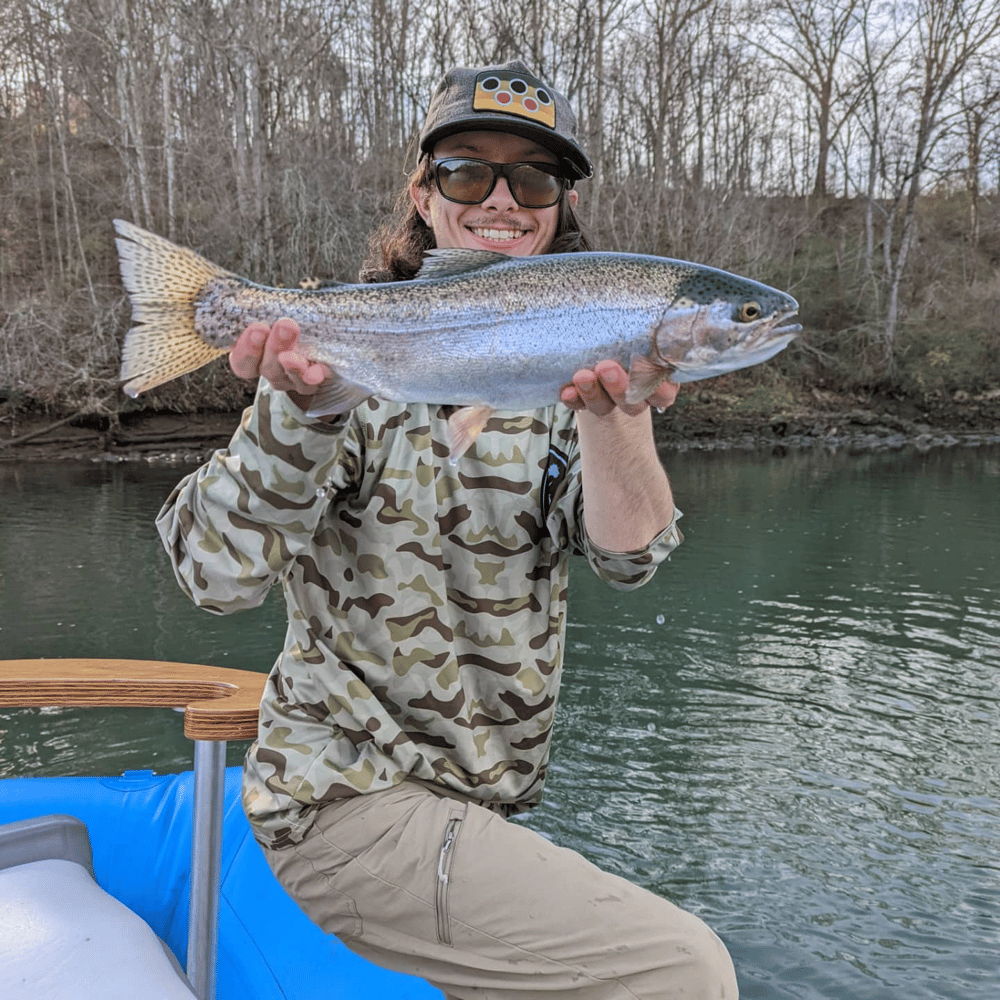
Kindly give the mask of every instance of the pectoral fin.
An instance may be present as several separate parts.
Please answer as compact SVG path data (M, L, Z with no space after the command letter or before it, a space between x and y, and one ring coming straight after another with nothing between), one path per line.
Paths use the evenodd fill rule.
M672 367L656 364L646 355L632 355L629 372L629 384L626 396L626 402L632 404L644 401L653 393L660 384L668 379L673 371Z
M454 465L465 451L470 447L477 438L493 412L493 408L483 405L461 407L448 418L450 442L449 462Z
M368 387L338 376L323 383L311 400L307 415L313 417L343 413L351 410L373 394L372 390Z

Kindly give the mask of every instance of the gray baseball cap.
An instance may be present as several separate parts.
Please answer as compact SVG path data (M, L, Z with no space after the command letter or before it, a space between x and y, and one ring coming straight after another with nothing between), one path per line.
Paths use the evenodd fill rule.
M533 75L522 61L513 61L504 65L474 68L454 68L446 74L433 95L420 138L420 150L429 154L440 139L458 132L485 130L509 132L535 141L557 155L567 177L572 180L591 177L594 166L577 142L577 119L563 95Z

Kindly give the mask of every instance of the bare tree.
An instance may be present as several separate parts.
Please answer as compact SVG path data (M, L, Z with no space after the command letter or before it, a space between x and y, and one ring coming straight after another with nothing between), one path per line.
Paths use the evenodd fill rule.
M292 283L309 272L342 279L354 275L367 233L400 188L433 86L447 67L522 59L567 94L580 116L581 136L596 166L593 180L580 186L584 214L604 248L667 253L798 280L808 269L794 249L810 217L798 196L858 192L866 196L865 232L842 238L837 261L854 261L858 313L881 320L872 341L891 367L901 327L918 309L907 293L915 268L916 223L936 177L968 191L972 249L1000 184L1000 80L995 69L1000 40L996 0L685 0L76 0L0 0L0 323L30 344L42 328L59 332L59 355L79 332L79 352L64 362L67 371L102 368L110 387L123 307L108 220L123 214L259 279Z
M980 238L981 214L981 193L984 165L986 136L991 125L995 125L1000 107L1000 74L997 69L995 52L990 58L976 58L970 66L970 71L960 85L960 108L964 126L965 164L965 186L969 196L969 232L972 246L977 248Z
M805 89L815 142L815 169L811 192L817 196L826 196L831 151L838 134L860 103L864 92L858 81L845 71L845 50L860 30L864 11L861 0L767 0L763 12L763 24L773 30L761 32L757 23L745 39L776 62Z
M912 96L915 124L906 173L900 178L899 199L901 209L898 247L893 250L888 239L886 245L889 292L883 334L886 369L891 372L894 367L900 315L900 295L909 257L917 232L917 203L932 155L951 114L946 102L950 98L960 76L974 57L1000 36L1000 7L992 0L917 0L915 32L916 41L912 69L913 87L904 87L903 96Z

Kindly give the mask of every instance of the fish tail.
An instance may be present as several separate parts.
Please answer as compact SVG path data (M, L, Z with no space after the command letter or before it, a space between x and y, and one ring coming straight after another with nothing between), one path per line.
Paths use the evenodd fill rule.
M125 221L116 219L113 223L119 236L116 240L123 283L131 298L133 327L125 338L120 378L125 382L124 391L133 398L142 392L201 367L228 351L206 343L198 334L195 324L196 306L208 283L215 279L233 277L228 272L188 249L183 248Z

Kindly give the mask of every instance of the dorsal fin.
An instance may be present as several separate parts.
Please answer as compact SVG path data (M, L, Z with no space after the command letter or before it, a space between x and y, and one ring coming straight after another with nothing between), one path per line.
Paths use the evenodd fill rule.
M475 272L501 262L507 262L511 260L508 255L488 250L458 248L430 249L426 254L420 270L416 276L416 280L439 279Z

